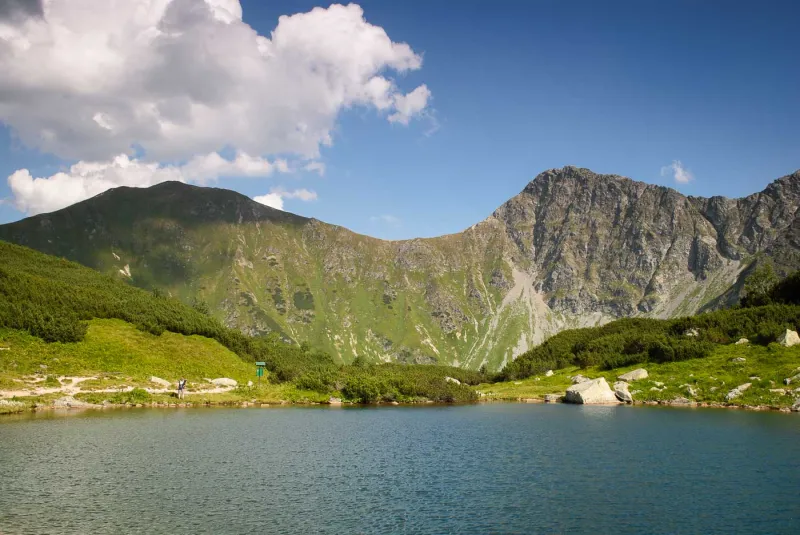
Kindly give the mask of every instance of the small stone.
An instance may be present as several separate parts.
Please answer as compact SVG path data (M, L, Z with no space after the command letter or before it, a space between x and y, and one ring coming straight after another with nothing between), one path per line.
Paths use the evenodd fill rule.
M239 384L237 381L229 378L217 378L209 381L216 386L229 387L235 387Z
M736 357L731 360L731 362L738 363L742 363L746 362L746 359L742 357Z
M689 337L695 337L699 336L699 332L697 328L692 328L690 329L689 329L684 332L684 336Z
M155 376L151 376L149 380L154 383L165 388L168 388L172 386L171 382L164 379Z
M554 374L553 370L548 370L545 372L545 376L548 377L550 377L554 375Z
M556 403L560 401L561 397L559 394L545 394L543 397L545 403Z
M513 384L516 385L520 385L523 383L520 381L514 381Z
M582 383L592 380L580 374L577 375L570 378L573 385Z
M687 385L686 389L688 394L692 397L697 397L697 391L694 387Z
M658 387L663 387L664 385L664 383L663 382L655 381L654 384Z
M461 385L461 382L458 380L454 378L447 376L443 379L445 379L445 381L455 383L453 384ZM514 383L517 384L522 384L520 383Z
M786 390L781 388L776 388L778 389L769 389L770 392L779 394L784 395L786 394Z
M746 338L740 338L739 340L735 342L735 345L742 345L749 344L749 340Z
M729 401L739 397L745 391L751 387L751 383L747 383L740 385L729 392L726 396L726 401Z
M791 408L791 411L796 412L800 412L800 399L799 399L795 401Z
M342 398L330 397L328 401L329 404L332 405L341 405L342 403Z
M760 377L756 376L750 376L749 379L753 381L760 381L761 379Z

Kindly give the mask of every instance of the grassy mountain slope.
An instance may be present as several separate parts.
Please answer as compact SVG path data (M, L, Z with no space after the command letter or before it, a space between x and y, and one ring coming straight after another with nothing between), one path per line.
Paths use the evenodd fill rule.
M214 389L205 378L229 377L241 382L255 378L254 361L264 361L269 372L261 386L223 392L232 400L328 400L330 395L357 401L417 401L421 400L464 401L477 397L472 386L486 379L485 374L442 366L411 366L392 364L371 367L362 362L352 366L337 365L329 355L280 341L277 337L253 338L225 326L212 317L158 291L150 292L134 287L113 276L103 275L82 265L0 241L0 389L2 397L19 396L31 403L52 401L32 398L30 393L52 397L87 389L95 391L87 400L141 403L154 400L145 390L128 391L134 387L148 387L163 397L162 401L171 401L163 386L149 381L152 375L173 383L180 375L189 379L189 392L205 396ZM25 404L2 402L2 411L23 409Z
M157 376L175 384L181 376L193 383L203 383L205 378L229 377L244 383L254 378L253 365L245 363L241 358L214 340L196 335L189 336L168 332L156 335L139 330L127 322L113 319L90 320L85 338L78 342L66 343L58 342L48 343L23 331L0 328L0 346L5 348L0 359L0 387L7 389L19 388L23 384L13 379L37 374L51 376L98 376L107 380L98 379L98 385L110 387L117 384L136 385L148 385L151 376Z
M800 248L794 214L800 204L800 173L782 178L760 193L738 200L688 198L671 189L570 167L543 173L485 220L456 235L390 242L355 234L343 228L277 211L230 191L167 182L147 189L119 188L52 214L44 214L0 227L0 238L74 260L146 289L157 288L188 303L203 299L217 319L252 336L278 332L284 338L312 344L344 363L360 356L371 362L409 362L450 364L476 369L483 365L495 370L562 329L602 324L614 318L632 316L675 317L735 300L742 276L758 258L769 257L782 270L800 267Z

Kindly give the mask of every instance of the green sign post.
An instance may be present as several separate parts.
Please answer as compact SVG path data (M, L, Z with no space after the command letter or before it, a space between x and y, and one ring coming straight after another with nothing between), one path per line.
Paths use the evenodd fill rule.
M257 374L259 385L264 372L265 362L259 362L256 362L257 370Z

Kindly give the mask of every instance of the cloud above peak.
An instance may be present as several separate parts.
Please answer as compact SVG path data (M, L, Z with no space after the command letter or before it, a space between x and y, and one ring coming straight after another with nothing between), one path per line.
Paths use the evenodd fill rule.
M686 184L694 180L694 175L686 168L685 168L680 160L674 160L672 163L661 168L661 176L667 176L672 175L675 182L681 184Z
M243 20L239 0L128 0L120 3L103 0L52 0L42 3L13 0L14 12L30 14L24 20L0 18L0 120L10 126L25 145L72 160L106 160L139 148L150 161L186 161L198 154L212 154L227 146L254 155L288 154L311 160L319 155L320 146L332 144L335 123L341 111L357 106L374 109L392 123L406 124L425 112L432 93L424 84L405 94L389 75L422 68L422 58L408 44L393 42L382 28L368 23L359 5L335 5L281 18L270 36L261 36ZM33 16L40 6L44 16Z
M290 191L284 189L280 187L276 187L271 189L269 193L264 195L253 197L254 201L280 210L284 210L284 199L298 199L306 202L318 200L316 192L304 188Z
M204 184L226 176L267 177L276 172L291 172L285 161L277 160L272 162L240 152L230 161L215 153L196 157L182 165L165 165L133 159L123 155L104 161L81 161L60 172L47 177L34 177L28 169L19 169L7 178L13 197L12 204L19 210L30 215L57 210L101 193L109 189L122 186L137 187L147 187L166 181L194 182Z

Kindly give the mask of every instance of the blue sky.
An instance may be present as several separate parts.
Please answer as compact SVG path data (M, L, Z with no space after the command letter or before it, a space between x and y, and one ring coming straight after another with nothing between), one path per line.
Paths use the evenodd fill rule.
M318 199L308 202L287 197L284 209L382 238L397 239L457 232L483 219L543 170L570 164L673 187L688 195L738 197L758 191L774 179L800 169L800 47L796 35L800 2L516 2L378 1L360 1L367 22L383 28L393 42L405 42L424 59L421 68L391 76L405 93L423 84L432 92L425 111L405 125L392 123L370 106L346 107L337 114L330 146L322 146L317 160L325 165L325 175L301 171L258 178L224 177L212 184L257 197L273 187L313 189ZM48 176L79 159L43 153L15 138L7 124L0 133L0 173L4 177L23 167L34 176ZM308 11L319 2L246 0L242 1L243 21L268 38L281 16ZM13 207L12 193L4 180L0 182L0 223L19 219L26 215ZM678 160L694 178L682 184L661 169Z

